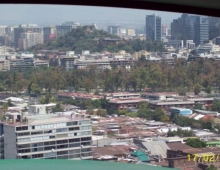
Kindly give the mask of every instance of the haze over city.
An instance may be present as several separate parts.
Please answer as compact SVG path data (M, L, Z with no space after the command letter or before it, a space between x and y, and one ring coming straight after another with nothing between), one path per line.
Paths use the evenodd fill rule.
M214 17L147 10L82 6L38 5L0 5L0 12L1 17L0 24L0 160L5 158L6 162L1 162L0 169L33 169L29 165L39 169L53 170L57 169L68 170L73 169L82 170L86 169L93 170L147 170L178 170L218 170L220 157L220 18ZM44 167L40 159L59 159L58 163L46 163ZM4 164L11 164L14 168L4 168ZM26 159L38 159L38 164L34 161L29 161ZM65 162L60 159L67 159L72 161ZM86 163L82 160L91 160ZM109 162L122 162L117 164Z
M83 6L63 5L0 5L0 15L5 17L1 17L1 24L13 24L11 25L26 23L36 23L43 26L50 24L59 24L66 21L71 21L83 23L88 23L95 22L97 25L105 23L114 23L121 22L119 23L128 22L141 22L144 26L145 20L145 15L156 13L161 16L163 16L162 23L166 24L170 24L174 18L178 18L180 15L180 13L165 12L159 11L144 10L132 9L119 8L101 7Z

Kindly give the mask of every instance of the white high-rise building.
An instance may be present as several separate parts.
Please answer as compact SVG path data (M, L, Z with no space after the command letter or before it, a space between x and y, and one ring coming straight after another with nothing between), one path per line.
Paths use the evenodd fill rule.
M18 113L6 113L6 122L1 122L0 127L0 136L4 136L2 142L3 143L0 147L0 150L5 154L0 156L5 159L71 159L92 159L92 132L91 123L90 119L77 116L72 114L68 116L69 115L58 113L60 114L37 114L38 110L36 113L26 115ZM41 107L36 104L37 110Z

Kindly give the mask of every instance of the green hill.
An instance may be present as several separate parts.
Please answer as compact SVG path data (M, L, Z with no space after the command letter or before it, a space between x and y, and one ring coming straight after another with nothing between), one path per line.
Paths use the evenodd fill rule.
M45 50L56 50L65 51L69 50L71 51L75 51L75 53L82 53L80 52L84 50L88 50L91 52L100 52L104 51L117 52L120 50L125 50L132 53L136 51L144 50L151 51L164 51L164 49L162 43L158 42L153 42L138 40L128 40L126 41L117 36L110 34L107 32L102 30L98 30L93 27L95 26L83 26L72 30L72 31L68 33L64 36L60 37L57 39L51 40L43 44L40 44L30 48L30 51ZM106 43L105 38L115 39L119 39L122 43L116 44L112 44ZM93 40L98 38L100 40L97 42Z

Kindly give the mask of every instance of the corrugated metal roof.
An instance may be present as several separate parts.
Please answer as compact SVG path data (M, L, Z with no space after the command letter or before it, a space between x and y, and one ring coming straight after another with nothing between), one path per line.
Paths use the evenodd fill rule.
M167 156L166 153L167 155L167 149L170 149L164 141L150 141L146 142L142 142L143 145L150 151L151 151L151 154L154 155L160 155L164 158L168 157Z
M141 165L135 164L118 163L108 162L95 161L75 160L47 160L37 159L39 160L33 159L28 160L20 159L22 160L19 159L15 160L1 160L0 162L1 166L1 170L40 170L38 169L46 170L68 170L72 169L83 170L89 169L87 170L104 170L102 169L109 170L113 170L111 169L118 170L125 170L123 169L130 170L147 170L145 169L152 170L167 170L171 168L166 168L158 166Z

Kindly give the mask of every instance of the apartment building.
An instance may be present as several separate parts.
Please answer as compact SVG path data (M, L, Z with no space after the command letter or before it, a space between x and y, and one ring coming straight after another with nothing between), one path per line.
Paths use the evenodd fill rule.
M42 44L43 42L43 35L42 33L34 32L29 31L29 32L22 33L20 34L19 45L19 49L21 49L25 50L33 46L38 44Z
M25 57L21 59L14 59L10 60L10 70L13 70L20 71L18 70L25 71L33 67L34 67L34 58L32 57Z
M78 69L85 69L90 66L95 65L97 66L97 69L111 69L111 67L110 60L108 59L92 59L88 60L76 60L75 63L75 68Z
M31 31L29 32L38 33L42 33L42 28L39 27L35 24L29 24L27 25L19 25L18 27L14 28L14 35L13 33L14 37L14 44L15 48L19 48L19 40L21 37L21 33L25 33Z
M7 122L1 122L0 127L0 136L4 135L4 145L0 145L3 146L4 159L28 159L26 158L34 159L38 158L47 159L92 159L92 136L91 123L89 119L75 115L55 114L33 115L22 115L9 113L6 120L11 120ZM1 152L1 146L0 149Z
M0 60L0 71L6 71L10 70L10 61L8 60Z

